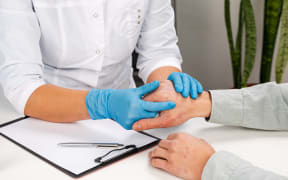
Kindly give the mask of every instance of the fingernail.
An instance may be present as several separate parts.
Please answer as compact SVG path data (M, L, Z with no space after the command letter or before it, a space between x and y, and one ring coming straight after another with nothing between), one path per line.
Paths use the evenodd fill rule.
M135 124L134 126L134 130L138 131L141 130L141 125L139 124Z

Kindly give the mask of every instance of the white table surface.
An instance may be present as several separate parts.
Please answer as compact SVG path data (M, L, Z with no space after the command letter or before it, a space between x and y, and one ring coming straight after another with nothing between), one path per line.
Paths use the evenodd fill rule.
M225 150L234 153L258 166L274 172L288 177L288 132L275 132L252 130L235 127L226 127L219 125L209 124L200 118L192 119L180 127L165 129L152 130L147 132L164 139L168 134L178 132L186 132L197 137L203 138L213 145L216 150ZM38 180L66 180L73 179L50 165L2 137L0 137L0 180L17 180L21 179ZM148 160L148 152L151 150L146 150L102 169L91 173L81 178L82 180L111 179L143 179L147 180L160 179L171 180L178 179L160 170L150 167ZM11 105L5 100L0 89L0 124L7 122L20 116L13 110Z

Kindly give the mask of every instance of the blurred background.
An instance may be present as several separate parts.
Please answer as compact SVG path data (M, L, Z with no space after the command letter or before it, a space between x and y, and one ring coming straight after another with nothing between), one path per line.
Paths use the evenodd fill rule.
M213 89L232 88L233 84L232 67L230 57L229 46L228 42L224 16L224 0L176 0L176 7L177 29L180 42L180 46L184 61L183 67L184 71L195 77L203 84L206 89ZM257 52L255 65L249 79L248 83L259 83L259 79L263 31L264 9L264 0L252 0L253 7L254 7L257 32ZM231 18L234 35L237 30L240 0L231 0ZM287 67L283 78L283 82L288 82L288 70ZM271 80L275 81L274 64L272 70Z

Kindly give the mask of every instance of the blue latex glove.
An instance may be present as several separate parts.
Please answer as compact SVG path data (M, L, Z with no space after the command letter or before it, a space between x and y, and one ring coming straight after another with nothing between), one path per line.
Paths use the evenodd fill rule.
M172 109L177 105L173 102L150 102L142 100L143 96L157 89L159 85L159 81L155 81L151 83L138 88L118 90L110 89L102 90L92 89L87 95L85 100L88 111L91 119L95 120L98 119L112 119L119 123L122 127L128 130L132 129L132 125L137 121L143 119L149 118L153 118L157 116L158 112Z
M193 78L189 75L185 73L175 72L174 72L169 75L168 80L170 80L173 82L176 92L181 93L183 97L187 98L189 95L189 93L192 99L196 99L198 96L199 93L200 95L203 91L203 88L201 84L197 80Z

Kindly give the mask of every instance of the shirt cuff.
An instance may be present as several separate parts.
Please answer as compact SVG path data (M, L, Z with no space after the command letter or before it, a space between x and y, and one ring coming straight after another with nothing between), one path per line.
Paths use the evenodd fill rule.
M156 61L152 61L146 62L145 67L141 69L140 68L139 75L145 83L146 83L149 76L153 71L161 67L170 66L178 68L180 70L182 70L181 65L181 60L180 60L176 58L166 58L168 59L164 59Z
M211 95L212 103L212 111L208 122L222 124L224 125L241 126L243 122L243 98L242 91L237 89L233 90L215 90L209 91Z
M22 114L20 115L25 115L24 112L26 104L28 100L34 91L41 86L45 84L44 80L37 80L32 82L28 82L22 83L26 85L25 86L21 86L16 88L16 89L11 90L6 96L12 105L14 106L18 113Z
M210 158L204 168L202 174L202 180L229 180L233 179L234 173L237 172L238 168L244 164L253 166L252 165L236 156L230 153L224 151L220 151L215 153L210 157Z

